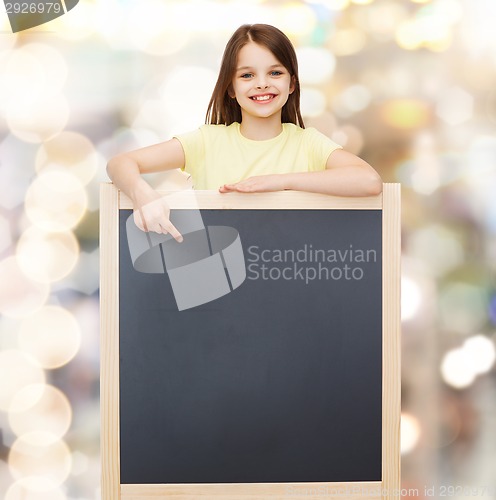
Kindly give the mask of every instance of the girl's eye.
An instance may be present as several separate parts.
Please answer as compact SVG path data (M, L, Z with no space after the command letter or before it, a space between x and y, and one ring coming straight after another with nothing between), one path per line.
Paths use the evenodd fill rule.
M245 79L250 77L253 75L250 73L246 73L239 76L242 78L246 78Z
M275 70L271 72L272 77L273 76L277 76L282 75L282 72L277 70Z

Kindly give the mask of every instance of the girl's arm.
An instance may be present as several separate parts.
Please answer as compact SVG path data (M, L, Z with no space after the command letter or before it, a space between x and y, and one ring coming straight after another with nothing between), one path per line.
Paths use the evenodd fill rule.
M382 181L378 173L365 161L351 153L338 148L330 154L326 164L326 169L322 171L254 176L234 184L224 185L218 190L223 194L231 191L252 192L290 190L304 191L339 196L373 196L382 193Z
M177 241L182 241L182 237L169 219L170 209L161 196L142 178L140 174L151 173L183 167L185 162L184 151L178 139L172 139L168 141L115 156L107 163L107 172L112 182L132 200L134 209L134 218L138 227L145 231L153 231L159 233L170 233Z

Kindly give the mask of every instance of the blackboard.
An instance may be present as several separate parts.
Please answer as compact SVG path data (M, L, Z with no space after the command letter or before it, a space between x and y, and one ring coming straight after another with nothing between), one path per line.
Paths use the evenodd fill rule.
M201 215L206 226L230 226L239 232L246 265L246 279L238 288L213 301L179 312L167 273L140 273L133 268L126 236L126 221L132 212L128 207L118 210L118 392L118 475L122 490L131 485L189 484L206 485L265 483L287 484L382 484L384 460L384 328L383 209L299 209L245 208L201 208ZM183 209L172 210L172 220Z

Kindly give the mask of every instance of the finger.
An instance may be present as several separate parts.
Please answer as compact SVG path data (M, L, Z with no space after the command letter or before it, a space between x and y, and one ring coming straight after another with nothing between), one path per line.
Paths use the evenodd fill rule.
M138 211L136 209L133 214L133 219L136 226L142 231L146 231L144 224L143 226L143 221L142 217Z
M166 228L168 232L177 242L181 242L183 241L183 237L182 236L177 229L172 223L169 223L166 227Z
M141 208L139 208L138 211L139 219L141 223L142 230L146 232L150 231L149 230L146 219L143 212Z
M144 231L145 231L145 229L142 223L139 219L140 218L135 217L134 220L136 226L139 230Z
M154 224L148 226L148 232L154 232L160 234L164 233L163 232L163 228L159 225L161 224L154 223Z

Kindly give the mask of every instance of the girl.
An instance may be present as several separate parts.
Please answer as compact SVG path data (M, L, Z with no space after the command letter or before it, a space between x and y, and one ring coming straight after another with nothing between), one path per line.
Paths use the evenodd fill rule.
M116 156L108 162L107 171L114 184L129 196L142 217L135 220L140 230L169 233L179 242L183 238L169 220L169 209L162 197L146 183L140 174L180 168L191 174L195 189L218 189L220 193L276 191L289 189L341 196L367 196L380 194L383 183L376 171L366 162L343 149L314 128L305 129L299 108L300 88L295 51L289 39L277 28L262 24L242 25L232 36L225 49L217 82L207 110L206 124L192 132L176 136L168 141Z

